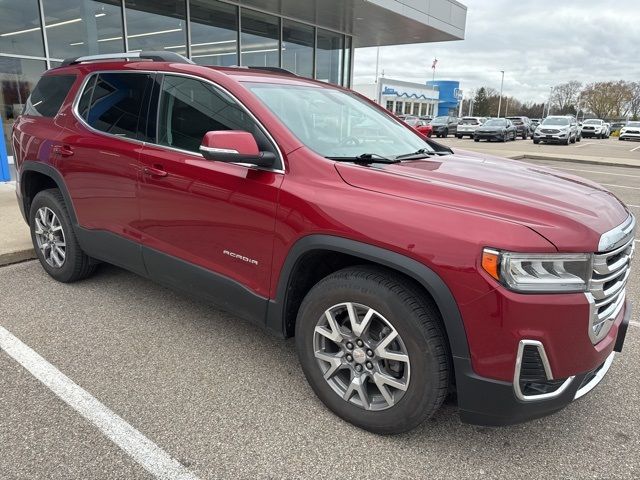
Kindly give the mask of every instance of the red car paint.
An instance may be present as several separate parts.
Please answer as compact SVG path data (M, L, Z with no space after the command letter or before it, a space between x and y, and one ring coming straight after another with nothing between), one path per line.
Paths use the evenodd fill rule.
M151 62L104 62L59 68L50 74L76 74L77 78L57 117L51 119L20 116L12 134L18 170L25 159L36 159L59 170L73 201L80 226L107 231L224 275L265 298L275 299L282 269L290 249L299 239L316 233L356 240L407 256L429 267L447 284L461 312L475 374L511 383L519 340L525 337L542 341L554 372L560 378L597 368L613 350L624 308L607 337L594 347L587 336L588 303L583 294L527 295L506 290L479 267L482 248L491 247L520 252L596 252L601 234L621 224L630 213L612 194L593 182L543 167L462 151L447 156L376 167L332 162L309 149L242 84L247 81L287 84L312 84L322 88L339 88L305 79L249 70ZM98 134L85 127L72 113L72 104L87 73L108 70L174 71L209 79L230 92L269 130L284 158L283 172L258 170L235 164L208 161L197 156L149 144L143 145ZM53 144L70 148L74 154L66 157L52 150ZM417 128L421 135L430 136L431 125Z

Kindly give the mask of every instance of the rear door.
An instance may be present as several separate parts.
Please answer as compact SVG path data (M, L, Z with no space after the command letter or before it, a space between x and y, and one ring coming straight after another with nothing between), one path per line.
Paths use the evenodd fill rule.
M139 244L140 236L138 225L139 218L138 181L141 169L140 156L143 144L141 112L146 112L146 99L154 74L135 72L99 72L88 77L70 115L66 127L58 140L59 152L58 168L62 173L74 205L80 227L79 238L91 254L121 266L143 273L142 260Z

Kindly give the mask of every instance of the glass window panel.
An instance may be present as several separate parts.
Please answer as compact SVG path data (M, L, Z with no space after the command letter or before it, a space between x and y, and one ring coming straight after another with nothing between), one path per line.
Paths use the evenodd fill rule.
M5 137L5 142L10 155L12 155L12 148L10 140L10 134L11 128L17 116L21 114L23 110L28 98L41 75L46 69L45 61L4 57L0 57L0 114Z
M187 55L186 44L186 5L185 1L165 0L126 0L126 8L127 34L129 51L154 50L168 50L183 55Z
M237 42L238 16L238 7L211 0L190 0L191 28L191 57L195 63L206 65L229 66L238 65ZM174 48L169 50L176 51Z
M241 64L247 66L259 66L280 67L279 54L279 18L277 17L245 9L242 9L241 26L242 30L241 41Z
M142 126L140 120L141 99L144 98L145 89L148 84L150 76L146 74L120 73L105 73L99 75L95 83L91 82L84 88L91 91L88 112L83 116L89 125L96 129L111 134L131 138L137 138L139 130Z
M282 67L299 75L309 77L313 77L313 59L314 27L287 20L283 20Z
M67 58L88 55L123 52L124 48L122 25L121 4L119 0L82 0L78 1L60 0L43 0L43 8L50 56L54 58Z
M28 100L24 112L25 115L50 117L54 117L58 112L76 78L75 75L50 75L41 78Z
M329 82L335 84L341 84L342 80L344 36L340 34L318 29L317 33L316 76L318 80Z
M44 56L44 50L39 12L37 0L8 1L4 0L0 2L0 53L35 56Z
M387 101L386 104L386 109L391 112L393 112L394 101Z
M247 131L253 134L261 150L273 150L269 146L265 135L245 111L230 97L207 83L188 78L173 76L166 76L163 82L160 103L158 133L157 143L187 151L198 152L203 138L208 131L227 130L240 130Z

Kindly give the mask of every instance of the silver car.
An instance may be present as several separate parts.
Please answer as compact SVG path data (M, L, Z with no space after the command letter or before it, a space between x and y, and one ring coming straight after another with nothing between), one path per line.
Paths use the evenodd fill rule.
M536 129L533 136L533 144L539 144L540 142L553 143L559 143L567 145L580 141L581 135L575 117L568 115L564 116L547 116Z
M487 119L486 117L463 117L458 124L457 132L456 137L460 139L466 136L473 138L474 134L478 127L484 124Z

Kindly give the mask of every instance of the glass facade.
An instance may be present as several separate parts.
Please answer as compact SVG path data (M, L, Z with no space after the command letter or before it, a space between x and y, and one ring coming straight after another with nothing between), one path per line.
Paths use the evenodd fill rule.
M40 76L46 69L59 66L64 58L87 55L146 50L165 50L182 54L203 65L231 66L235 65L281 67L300 75L342 85L351 85L352 40L350 36L307 23L218 0L0 0L0 111L7 147L11 148L7 135L17 115L21 113L28 97Z

